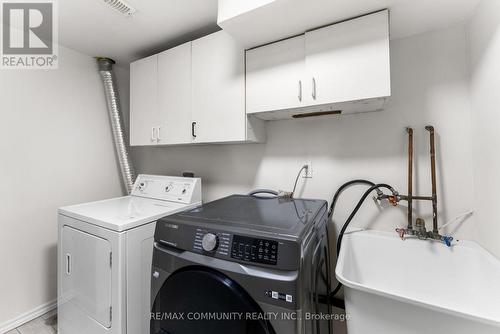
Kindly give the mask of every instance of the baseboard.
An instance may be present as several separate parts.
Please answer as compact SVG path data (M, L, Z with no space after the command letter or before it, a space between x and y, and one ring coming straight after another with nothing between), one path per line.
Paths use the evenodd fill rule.
M44 304L13 319L0 324L0 334L4 334L11 330L12 330L18 327L51 311L57 307L57 301L51 301L51 302Z

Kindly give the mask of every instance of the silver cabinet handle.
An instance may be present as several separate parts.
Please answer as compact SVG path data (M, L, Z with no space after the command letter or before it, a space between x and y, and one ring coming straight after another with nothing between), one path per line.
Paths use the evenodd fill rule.
M71 254L67 253L66 256L66 275L71 275Z
M298 82L298 100L301 101L302 101L302 83L300 79Z
M155 134L155 127L152 127L151 130L151 142L155 142L156 139Z
M315 101L316 99L316 81L314 77L312 79L312 97Z
M157 135L158 133L157 140L155 141L159 142L161 139L161 127L158 127L157 130Z

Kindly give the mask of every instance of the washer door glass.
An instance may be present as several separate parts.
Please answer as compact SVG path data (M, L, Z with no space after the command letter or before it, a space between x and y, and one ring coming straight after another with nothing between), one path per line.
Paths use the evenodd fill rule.
M266 320L260 307L244 289L225 275L211 268L198 266L191 266L176 271L167 279L157 295L152 309L151 328L150 334L219 334L223 333L240 334L274 334L271 324ZM248 319L247 315L253 315L254 319Z

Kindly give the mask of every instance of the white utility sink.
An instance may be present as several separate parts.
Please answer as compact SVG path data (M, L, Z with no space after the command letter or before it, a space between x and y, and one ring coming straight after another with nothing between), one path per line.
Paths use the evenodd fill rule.
M395 233L372 231L361 231L345 235L336 269L336 276L345 286L345 296L348 334L382 333L387 334L406 334L439 333L468 334L472 333L489 334L500 334L500 261L474 242L468 241L454 242L451 248L437 242L414 239L401 240Z

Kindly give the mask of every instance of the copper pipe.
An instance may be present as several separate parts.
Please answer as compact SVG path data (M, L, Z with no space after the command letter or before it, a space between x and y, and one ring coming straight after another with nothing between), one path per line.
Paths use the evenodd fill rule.
M414 200L419 200L432 201L433 199L433 197L431 196L411 196L411 199ZM401 195L398 197L402 200L404 200L408 201L409 197L410 196L405 195Z
M411 230L413 225L412 220L412 203L413 197L412 193L413 177L413 129L407 126L406 130L408 134L408 194L407 198L408 204L407 218L408 222L408 229Z
M430 147L431 169L432 191L433 220L433 233L439 233L438 229L437 208L437 202L436 179L435 155L435 147L434 130L433 126L426 126L425 129L430 132Z

